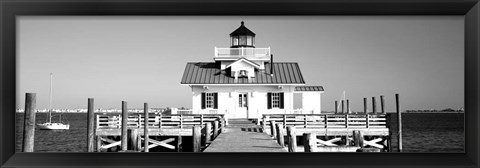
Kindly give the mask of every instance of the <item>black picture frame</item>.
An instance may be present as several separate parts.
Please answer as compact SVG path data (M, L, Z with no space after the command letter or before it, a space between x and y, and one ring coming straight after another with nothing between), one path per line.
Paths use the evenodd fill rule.
M202 1L190 0L110 0L106 1L78 0L2 0L0 4L1 25L0 90L1 95L0 108L0 167L117 167L121 166L134 167L246 167L370 167L479 167L479 137L480 119L478 114L479 100L478 78L480 29L480 5L477 0L327 0L206 0ZM362 154L352 153L176 153L26 153L15 153L15 125L16 57L16 17L21 15L172 15L464 15L465 21L465 153L366 153Z

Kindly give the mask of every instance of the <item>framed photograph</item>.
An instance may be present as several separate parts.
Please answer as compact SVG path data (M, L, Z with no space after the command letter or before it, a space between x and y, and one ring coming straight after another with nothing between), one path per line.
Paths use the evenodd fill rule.
M477 1L429 1L413 2L399 1L377 2L284 1L278 2L237 1L227 2L216 1L196 2L187 0L174 2L156 1L98 1L41 1L37 2L11 1L2 2L2 60L1 147L0 161L2 167L143 167L413 167L478 167L478 73L479 7Z

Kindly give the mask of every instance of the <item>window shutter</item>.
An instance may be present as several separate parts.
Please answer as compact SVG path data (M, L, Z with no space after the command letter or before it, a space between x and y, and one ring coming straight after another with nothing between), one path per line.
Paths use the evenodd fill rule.
M218 109L218 93L214 93L214 109Z
M267 94L267 109L271 109L272 107L272 102L271 101L272 95L269 91Z
M206 95L203 91L201 94L201 109L205 109L206 105L205 103L206 99Z
M280 109L284 109L284 93L279 93L280 103L279 107L280 105Z

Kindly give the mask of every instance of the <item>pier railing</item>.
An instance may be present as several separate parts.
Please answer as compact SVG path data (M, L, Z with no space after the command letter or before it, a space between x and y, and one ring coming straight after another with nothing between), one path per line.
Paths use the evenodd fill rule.
M264 114L262 119L263 125L268 126L268 121L274 121L277 123L282 123L285 129L288 126L294 126L298 128L353 128L386 128L388 127L386 114Z
M223 114L184 114L176 114L168 115L152 114L148 116L148 120L149 128L190 128L196 125L203 125L207 122L221 121L225 120ZM110 129L121 128L121 124L122 118L121 114L109 113L102 114L96 114L96 129ZM127 120L128 128L143 128L144 126L145 117L140 113L138 114L129 114ZM223 121L218 123L223 124Z

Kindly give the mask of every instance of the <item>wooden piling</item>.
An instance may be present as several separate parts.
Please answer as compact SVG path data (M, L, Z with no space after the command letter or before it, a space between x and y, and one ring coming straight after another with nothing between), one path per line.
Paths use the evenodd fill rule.
M88 98L88 103L87 120L88 126L87 124L88 130L87 128L88 133L86 134L88 135L87 140L87 151L90 152L94 152L94 142L95 132L95 128L94 121L95 123L94 106L94 99L92 98Z
M373 114L377 113L376 106L376 104L375 97L372 97L372 113L375 113Z
M192 128L193 134L193 152L201 152L201 126L197 125L196 125Z
M353 137L354 145L358 147L363 147L363 140L364 142L363 134L362 132L358 130L354 130L353 133Z
M335 101L335 114L339 113L338 112L338 101Z
M103 137L99 136L96 136L96 152L101 152L102 141L101 138Z
M276 139L276 129L275 122L276 121L272 120L270 122L271 136L274 138L272 139Z
M218 120L216 120L212 123L214 123L213 128L213 137L211 138L215 139L218 135L219 128L219 124Z
M133 129L128 129L127 132L128 132L128 136L129 140L128 139L129 149L127 150L138 151L140 150L138 148L137 150L138 143L137 145L138 141L137 139L138 137L138 129L132 128Z
M381 105L381 112L382 114L386 114L384 106L384 96L382 95L381 94L380 99L381 103L380 101Z
M211 122L205 122L205 127L203 135L204 133L204 139L203 143L204 142L203 146L206 146L206 144L211 142L211 137L212 127Z
M297 152L297 143L296 138L295 127L293 126L288 126L287 129L288 145L288 152Z
M341 100L341 111L343 115L344 112L344 100Z
M345 106L347 107L346 110L347 114L350 114L350 110L349 99L347 99L346 102L347 105Z
M276 123L277 137L277 142L281 145L279 146L283 147L285 146L284 139L283 129L283 125L282 123L278 123L277 125Z
M397 126L398 130L398 152L402 152L402 127L401 114L399 100L399 94L395 94L396 102L397 121L398 127Z
M181 152L182 150L182 136L177 136L176 150L177 152Z
M148 149L149 141L149 132L148 128L149 124L149 112L148 103L144 103L144 152L149 152L149 147Z
M314 133L304 133L303 135L304 151L305 152L314 152L316 147L317 147L316 140L316 134Z
M363 99L364 103L364 113L367 114L367 98L365 98Z
M227 124L225 119L222 120L221 133L224 133L226 130L226 124Z
M122 113L121 134L121 150L124 151L128 150L127 144L128 139L127 134L127 129L128 125L127 121L128 115L127 103L126 101L122 101Z
M23 152L34 152L34 141L35 125L35 121L36 97L36 93L26 93L25 102L24 124L23 137L23 142L22 146L23 148Z

